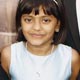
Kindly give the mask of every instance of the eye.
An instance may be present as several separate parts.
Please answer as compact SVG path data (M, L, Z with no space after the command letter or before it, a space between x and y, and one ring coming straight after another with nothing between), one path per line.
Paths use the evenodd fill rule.
M51 22L51 19L47 18L45 18L41 20L43 21L41 22L45 23L46 23L46 24Z
M32 22L32 18L24 18L24 21L27 23L31 23Z

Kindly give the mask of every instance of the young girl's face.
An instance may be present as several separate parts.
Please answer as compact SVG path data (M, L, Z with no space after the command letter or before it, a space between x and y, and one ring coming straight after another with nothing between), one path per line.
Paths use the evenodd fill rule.
M33 12L30 14L23 14L21 18L21 22L22 30L24 35L27 40L27 43L32 45L37 46L46 45L44 44L48 45L46 44L51 44L51 42L53 38L54 32L59 29L60 22L53 16L52 15L48 15L44 14L43 10L41 7L39 10L39 14L37 15L33 14L35 13Z

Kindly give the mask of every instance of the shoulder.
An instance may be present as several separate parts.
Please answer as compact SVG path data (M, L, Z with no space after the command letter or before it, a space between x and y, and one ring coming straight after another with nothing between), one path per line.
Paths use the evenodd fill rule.
M21 42L17 42L12 44L11 47L19 47L24 45L26 43L22 41Z
M74 79L76 80L76 78L79 72L80 66L80 57L78 52L74 49L69 46L63 44L59 44L59 51L62 51L60 52L65 54L61 54L66 56L64 57L68 59L69 57L71 60L71 67L72 71L71 80L75 80Z
M72 48L69 46L63 44L59 44L56 50L59 52L57 52L59 56L59 58L60 56L62 60L63 58L63 62L66 63L70 64L71 67L72 55ZM68 66L69 66L69 65L68 64Z
M4 47L1 51L1 64L4 70L8 73L9 73L10 64L11 60L11 56L12 50L14 52L15 50L15 53L17 49L20 50L22 45L23 45L23 42L17 42L15 43L14 43L10 45ZM19 49L19 47L20 47L20 48Z
M79 59L80 57L79 57L79 53L74 49L72 47L63 44L60 44L58 46L61 51L63 51L65 54L67 53L68 56L71 53L71 56L72 56L72 63L76 63L76 62L79 62ZM67 52L65 53L65 52ZM69 53L69 54L68 54Z
M74 49L72 49L72 62L80 61L79 60L79 53Z
M8 73L9 63L10 63L10 59L11 47L10 46L12 45L7 45L9 46L4 47L1 52L1 64L4 70Z
M21 42L18 42L14 43L10 45L4 47L1 51L1 62L6 59L9 60L10 59L11 51L12 48L17 48L18 46L18 49L20 45L21 47L23 43Z
M77 69L77 65L79 68L79 64L80 58L79 53L74 49L72 49L72 64L74 69L75 65Z
M75 77L71 79L73 79L76 78L79 72L80 64L79 65L80 61L80 57L78 52L74 49L72 49L72 76L73 76Z
M61 51L62 54L63 52L63 56L64 54L67 58L67 56L70 57L72 63L76 63L78 61L79 63L79 57L80 59L79 54L76 50L69 46L63 44L59 44L58 46L58 50Z
M58 46L59 46L59 49L62 50L65 54L67 53L68 55L71 54L71 57L72 57L72 63L74 63L78 61L79 62L79 59L80 57L79 57L79 53L74 49L71 47L63 44L59 44ZM65 53L65 52L67 52ZM68 54L68 53L70 53Z
M63 44L59 44L58 47L59 50L66 54L67 52L68 55L72 53L72 48L69 46Z

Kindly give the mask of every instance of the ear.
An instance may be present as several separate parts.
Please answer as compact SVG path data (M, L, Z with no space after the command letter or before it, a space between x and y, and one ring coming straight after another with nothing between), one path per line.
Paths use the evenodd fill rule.
M59 32L60 26L60 21L58 21L56 27L55 28L55 32Z

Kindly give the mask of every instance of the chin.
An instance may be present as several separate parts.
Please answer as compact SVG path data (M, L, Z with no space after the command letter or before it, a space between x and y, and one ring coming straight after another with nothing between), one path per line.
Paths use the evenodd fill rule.
M29 43L34 46L39 46L43 45L43 42L37 41L33 41Z

